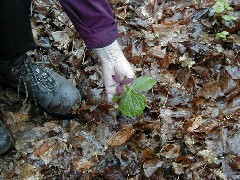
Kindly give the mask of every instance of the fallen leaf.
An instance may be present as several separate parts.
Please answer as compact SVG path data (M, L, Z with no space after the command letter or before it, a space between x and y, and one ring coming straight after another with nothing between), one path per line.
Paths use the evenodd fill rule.
M34 155L37 156L41 155L48 151L51 147L48 142L49 141L44 141L43 143L38 146L34 152Z
M108 145L111 146L118 146L124 144L136 131L132 125L130 125L123 128L123 129L119 131L108 141Z
M74 168L77 168L75 169L79 170L83 173L87 172L93 165L94 167L94 163L93 163L90 161L82 159L80 160L75 159L77 160L73 160L73 164Z
M159 159L151 159L153 160L149 160L145 161L143 165L144 175L149 178L157 171L158 171L159 168L163 166L164 162Z
M167 144L164 146L163 147L160 152L161 155L167 157L165 158L173 159L179 157L181 155L180 146L181 145L175 144Z
M202 122L202 118L200 115L195 118L194 119L194 120L191 126L190 127L189 126L187 130L189 131L193 131L198 128L198 127L202 125L203 121Z

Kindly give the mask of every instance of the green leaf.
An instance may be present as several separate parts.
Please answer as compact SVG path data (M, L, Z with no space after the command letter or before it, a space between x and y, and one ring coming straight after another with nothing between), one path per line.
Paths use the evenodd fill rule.
M234 9L230 6L229 6L228 2L226 5L225 3L225 8L228 10L232 10Z
M124 114L127 116L131 117L135 117L141 115L146 106L146 97L143 95L138 93L137 91L147 91L153 87L153 86L156 82L152 77L142 76L138 78L134 80L134 81L130 86L126 85L124 85L124 89L123 93L119 96L115 95L113 98L113 101L119 104L119 110Z
M213 11L217 13L222 13L224 10L224 6L219 6L213 9Z
M227 21L231 20L235 20L234 21L238 19L237 17L228 15L223 15L222 18Z
M224 5L225 9L229 10L233 10L233 9L229 4L227 0L221 0L221 3Z
M233 9L226 0L218 0L216 3L216 7L212 10L217 13L222 13L225 9L228 10L233 10Z
M221 34L227 36L229 35L229 32L227 31L222 31Z
M142 76L140 77L139 77L136 79L134 81L131 86L132 89L138 91L147 91L151 89L156 83L156 82L152 77Z
M146 104L146 97L140 94L135 92L135 91L129 89L125 96L120 100L120 104L119 107L120 111L127 116L131 117L135 117L141 114L145 108Z
M229 34L230 33L226 31L222 31L222 32L216 34L215 38L218 39L223 39L223 41L226 41L227 37Z

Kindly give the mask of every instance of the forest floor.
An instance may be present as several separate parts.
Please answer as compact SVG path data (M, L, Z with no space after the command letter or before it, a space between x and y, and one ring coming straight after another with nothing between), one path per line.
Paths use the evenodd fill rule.
M0 87L0 103L2 118L5 124L11 132L15 147L8 153L0 157L0 179L9 179L13 180L24 179L81 179L138 180L150 179L154 180L173 179L240 179L240 33L240 9L239 0L228 1L233 9L218 13L211 11L216 5L216 0L177 0L173 1L141 0L113 0L111 4L115 13L119 31L119 36L118 40L127 58L131 63L137 76L152 76L158 83L146 94L148 104L142 117L128 118L108 103L102 82L101 66L96 56L91 50L87 49L58 2L53 0L34 0L32 4L31 13L34 36L38 49L29 53L36 61L56 70L64 75L78 87L84 98L81 107L75 108L75 118L65 118L55 117L45 113L30 100L20 104L25 97L21 95L20 100L16 91ZM223 15L233 16L239 18L235 20L224 20ZM225 31L230 34L217 39L216 34Z

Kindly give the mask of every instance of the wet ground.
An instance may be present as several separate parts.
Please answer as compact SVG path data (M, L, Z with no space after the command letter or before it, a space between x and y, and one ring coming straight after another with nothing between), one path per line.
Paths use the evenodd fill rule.
M240 179L240 78L240 51L239 20L226 22L211 11L216 1L154 1L142 0L138 2L113 0L112 4L119 27L119 41L126 56L132 64L137 76L150 75L157 80L156 86L146 94L147 100L147 106L142 117L130 118L123 115L114 107L107 103L102 81L101 67L96 56L92 51L85 48L84 44L58 3L54 1L42 1L34 0L33 5L32 17L34 36L38 47L37 51L29 52L30 56L61 73L77 86L82 93L84 100L81 106L74 110L75 117L57 117L47 114L30 100L23 103L24 95L19 98L16 92L0 86L0 103L2 119L11 132L15 147L8 153L0 157L0 179L113 179L135 179ZM238 1L229 1L234 10L227 12L239 18L239 11L240 7ZM231 33L225 41L215 38L216 33L224 30Z

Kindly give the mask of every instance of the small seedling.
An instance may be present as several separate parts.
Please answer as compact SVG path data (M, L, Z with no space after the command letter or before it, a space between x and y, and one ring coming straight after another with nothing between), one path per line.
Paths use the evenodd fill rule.
M119 110L124 114L127 116L131 117L135 117L141 115L146 106L146 97L142 94L139 92L145 92L151 89L156 83L156 81L151 77L143 76L136 78L133 82L132 78L126 78L122 80L119 76L113 75L113 78L117 84L117 95L114 96L113 99L114 102L119 104Z
M217 13L222 13L225 9L228 10L233 10L233 9L226 0L217 0L216 5L216 7L212 10Z
M229 11L233 10L233 9L226 0L218 0L216 3L215 8L213 8L213 12L220 14L223 20L224 19L226 21L234 20L235 22L238 18L237 17L225 14L227 13L223 11L227 10Z
M216 34L215 38L218 39L223 39L221 40L226 41L227 37L228 35L229 37L229 32L225 31L223 31L221 32Z
M235 22L238 18L234 16L228 15L223 15L222 18L227 21L234 20Z
M220 15L223 20L228 21L232 21L230 20L236 21L238 18L234 16L230 15L227 14L226 10L229 11L233 10L233 9L229 4L227 1L228 0L217 0L215 7L215 8L212 10L216 13ZM229 32L225 31L221 31L223 32L220 32L215 35L215 39L220 40L218 39L223 39L221 40L226 41L227 37L228 35L229 37Z

